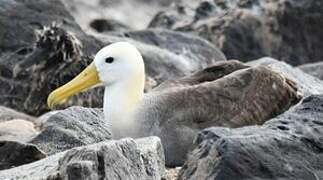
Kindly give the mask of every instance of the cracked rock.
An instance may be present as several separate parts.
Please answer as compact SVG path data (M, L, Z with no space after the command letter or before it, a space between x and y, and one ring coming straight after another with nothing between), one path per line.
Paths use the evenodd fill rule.
M304 179L309 180L316 180L323 176L323 161L322 157L323 147L323 95L311 95L303 100L302 102L281 115L268 121L263 126L251 126L233 129L218 127L214 127L206 129L199 133L195 141L196 145L194 150L190 154L185 164L179 174L179 179L222 179L248 179L252 180L261 179L275 179L298 180Z
M28 179L32 180L45 179L98 179L119 179L153 179L160 180L165 170L164 159L161 142L158 137L148 137L139 140L127 139L106 141L96 144L76 148L50 156L42 160L26 165L2 171L0 174L0 179ZM151 141L151 146L146 143ZM146 163L148 162L157 162L155 163Z

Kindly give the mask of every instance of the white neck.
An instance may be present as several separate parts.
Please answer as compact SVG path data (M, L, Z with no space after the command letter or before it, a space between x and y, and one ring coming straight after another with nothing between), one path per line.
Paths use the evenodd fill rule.
M128 80L114 84L110 86L106 86L104 96L104 111L105 119L111 126L114 140L115 139L131 135L130 129L131 130L134 122L133 113L142 97L143 97L144 83L144 76L140 75L139 76L130 78Z

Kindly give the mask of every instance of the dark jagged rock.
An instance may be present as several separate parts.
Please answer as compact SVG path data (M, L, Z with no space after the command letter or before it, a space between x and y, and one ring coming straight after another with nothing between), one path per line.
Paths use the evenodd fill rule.
M311 75L320 79L321 80L323 80L323 64L322 62L318 62L318 63L305 64L301 66L299 66L300 69L305 72Z
M50 155L52 154L70 149L74 147L97 143L102 141L111 139L111 135L109 126L104 120L103 113L101 109L95 109L79 107L70 107L70 108L52 113L51 111L48 115L45 114L42 118L43 124L38 135L29 142L34 144L45 152Z
M157 137L149 137L147 138L135 140L131 139L124 139L116 141L107 141L92 145L73 149L57 154L36 162L23 166L6 170L0 172L0 179L29 179L33 180L44 179L112 179L146 179L159 180L165 171L163 151L162 145L160 141ZM145 142L151 142L150 146ZM153 163L145 163L147 162L155 162Z
M322 172L323 162L321 155L323 151L323 120L323 95L313 95L304 99L300 104L281 115L267 122L261 126L253 126L235 129L215 127L204 130L198 135L195 142L196 146L189 156L187 161L179 173L179 179L253 179L297 179L316 180L323 176Z
M323 60L323 54L321 50L323 46L321 39L323 39L323 34L321 30L323 23L322 19L323 15L322 11L323 5L322 1L312 0L298 0L300 1L288 0L273 1L267 0L230 0L226 1L220 0L215 1L183 1L168 9L160 12L153 18L149 26L154 28L158 27L197 34L209 40L219 47L229 59L239 59L245 61L256 59L265 56L270 56L288 62L289 64L296 65L312 62Z
M0 2L3 8L0 9L0 21L2 29L0 32L0 55L6 52L18 51L16 52L20 55L27 54L30 50L32 43L36 41L37 36L35 34L35 30L44 28L42 26L48 26L55 22L61 26L68 31L73 33L82 43L84 45L83 50L87 53L91 52L98 49L98 45L93 38L86 36L79 26L75 22L73 18L65 8L60 0L53 0L49 1L43 0L31 0L27 2L22 0L17 0L11 1L1 0Z
M50 1L41 0L36 2L35 0L29 1L15 0L17 1L6 1L0 2L7 8L1 8L0 13L0 22L5 30L0 32L0 37L5 37L0 39L0 84L0 104L8 107L34 115L39 115L49 110L46 104L47 95L54 89L70 80L75 76L91 62L94 55L101 46L117 41L129 41L138 46L144 57L146 65L147 79L146 91L150 89L166 79L182 76L210 65L218 60L225 60L224 55L212 45L206 41L200 38L188 35L166 31L152 30L133 32L128 32L124 34L104 35L104 37L98 37L99 41L92 37L85 34L70 16L62 3L58 0ZM78 105L94 107L102 107L103 88L98 88L78 95L70 99L66 102L65 106ZM12 24L18 24L19 26L12 27ZM38 9L45 9L49 12L42 11ZM17 29L17 31L8 31L11 29ZM16 16L10 17L13 14L19 14ZM15 38L15 33L20 34Z
M49 1L43 0L32 0L30 1L16 0L14 1L1 1L3 8L0 9L0 23L3 31L0 31L0 81L1 91L0 101L2 105L34 115L38 115L44 113L47 109L45 102L48 93L62 82L67 82L89 63L86 57L91 55L100 48L100 43L96 40L86 35L74 21L62 3L58 0Z
M46 157L46 154L39 150L36 146L29 144L24 144L19 142L11 141L0 141L0 170L7 169L11 168L30 163L37 161Z
M20 56L19 51L3 56L0 60L0 84L3 88L0 89L1 93L0 99L2 105L34 115L39 115L49 110L46 104L47 95L62 83L71 79L81 71L91 60L82 49L82 43L73 34L66 31L60 27L54 25L49 27L45 27L41 30L37 31L37 40L32 46L29 51ZM95 102L87 101L90 105L95 104Z

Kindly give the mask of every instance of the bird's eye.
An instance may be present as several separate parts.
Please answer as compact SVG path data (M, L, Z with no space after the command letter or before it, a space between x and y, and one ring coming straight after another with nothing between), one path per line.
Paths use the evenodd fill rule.
M114 58L112 57L107 57L105 60L106 63L112 63L114 60Z

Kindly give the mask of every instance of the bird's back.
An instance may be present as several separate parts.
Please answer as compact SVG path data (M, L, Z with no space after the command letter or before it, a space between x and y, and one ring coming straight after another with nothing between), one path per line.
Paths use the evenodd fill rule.
M291 99L297 99L296 89L292 83L280 75L264 67L248 67L236 61L228 61L216 65L203 70L192 75L181 79L167 81L145 96L139 109L136 118L140 127L137 132L141 136L155 135L160 137L163 143L165 150L167 165L180 165L186 157L186 153L192 146L194 137L202 129L213 126L239 127L244 125L257 124L261 124L274 115L278 114L284 110L283 104ZM295 103L290 100L290 104Z

